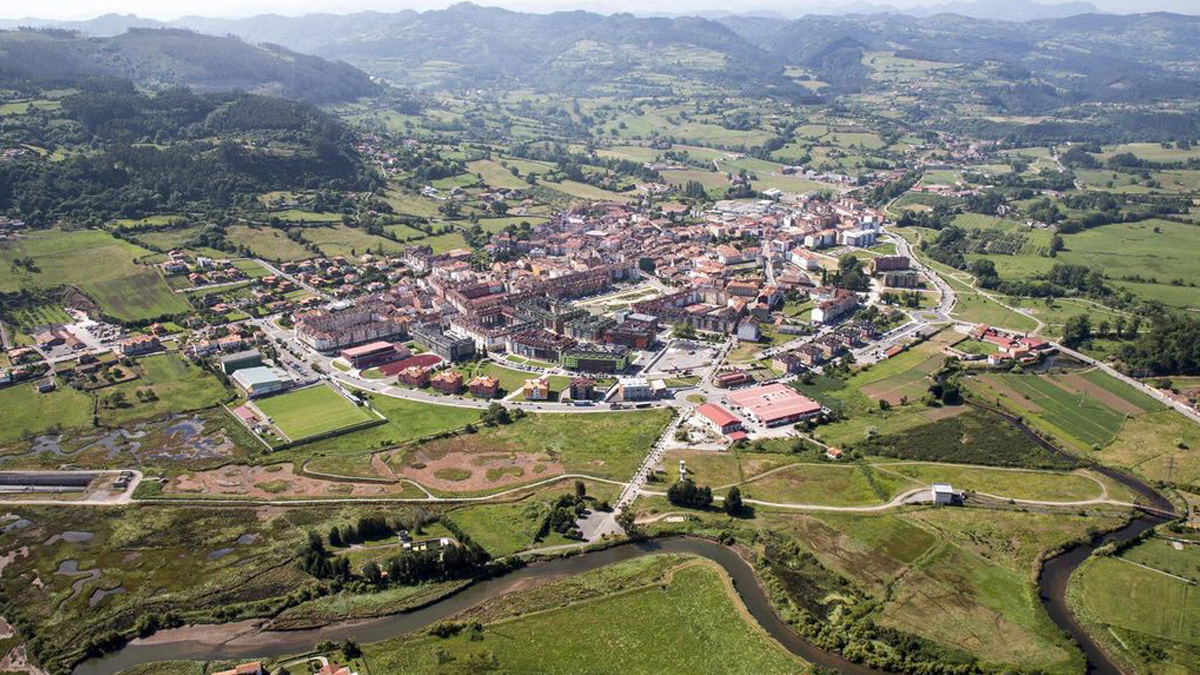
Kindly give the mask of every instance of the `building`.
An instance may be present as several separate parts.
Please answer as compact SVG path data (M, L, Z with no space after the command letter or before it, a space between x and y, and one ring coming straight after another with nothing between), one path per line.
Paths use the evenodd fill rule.
M354 369L363 370L411 357L411 351L402 345L384 341L377 341L341 350L340 356L349 363Z
M161 349L161 344L157 337L149 335L138 335L123 340L119 343L118 348L119 352L125 356L134 356L149 353Z
M574 378L570 381L569 390L569 395L571 399L576 401L583 400L591 400L595 398L595 381L589 378Z
M787 374L793 374L801 372L806 369L805 361L795 352L783 352L773 357L771 365L772 369Z
M467 359L473 356L475 352L475 342L469 338L458 338L445 333L440 324L436 323L414 325L411 331L413 337L428 348L432 352L451 362Z
M858 305L858 298L855 293L842 289L836 289L832 297L818 302L811 311L811 321L815 324L831 324L836 323L844 318L856 309Z
M333 662L330 662L320 668L316 673L316 675L359 675L348 666L343 666Z
M557 363L561 360L563 352L575 345L575 341L571 338L555 334L545 330L536 328L521 331L508 336L506 340L506 349L510 353L529 358Z
M318 309L297 313L294 318L295 328L301 341L319 352L330 353L356 344L403 337L406 332L407 323L391 316L386 305L377 302L362 304L336 310Z
M561 366L569 371L596 373L619 373L624 371L629 367L632 353L629 349L616 345L608 347L576 347L566 350L562 353Z
M550 392L548 378L544 376L537 378L530 379L525 382L522 390L525 399L531 401L544 401L550 399Z
M500 384L498 379L484 375L473 377L468 384L468 390L473 396L481 398L493 398L497 396L499 392Z
M415 387L424 387L428 385L430 380L430 368L418 365L412 365L401 370L396 374L398 382L405 385Z
M740 409L754 421L769 427L794 423L819 415L822 409L820 404L800 394L788 386L778 383L773 383L732 392L726 395L726 400L736 408Z
M714 384L720 388L729 388L754 382L753 377L747 372L740 370L734 370L717 375L714 380Z
M219 361L223 374L230 375L240 369L260 366L264 363L261 353L257 350L251 349L227 355L220 358Z
M627 401L641 401L650 400L654 397L654 393L647 378L633 377L628 378L621 378L619 382L619 390L622 400Z
M720 433L726 435L743 430L743 421L718 404L706 403L697 408L697 412L703 420L716 429Z
M737 327L736 334L739 340L743 341L758 342L761 338L761 333L758 321L747 318L739 323Z
M873 273L878 275L890 272L898 272L910 270L910 259L906 256L896 255L898 256L880 256L872 259L871 263Z
M230 378L246 393L249 398L254 398L284 391L291 385L291 378L278 369L262 366L257 366L236 370Z
M933 484L931 487L931 495L933 503L937 505L949 505L962 503L962 493L955 491L951 485L947 484Z
M438 373L429 379L429 385L434 389L440 392L448 394L456 394L460 392L463 386L463 375L459 372L451 369L447 369Z

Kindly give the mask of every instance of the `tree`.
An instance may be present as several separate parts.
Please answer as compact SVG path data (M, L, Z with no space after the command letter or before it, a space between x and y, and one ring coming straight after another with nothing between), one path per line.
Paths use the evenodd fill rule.
M1068 318L1064 325L1062 340L1063 344L1069 347L1073 348L1085 342L1091 338L1091 328L1089 316L1085 314L1081 314Z
M723 503L724 512L730 516L738 516L743 510L744 506L741 495L740 490L737 486L732 486L728 492Z
M339 548L344 545L340 532L337 526L331 526L328 536L329 545L332 547Z
M667 493L668 500L674 505L706 510L712 503L712 495L711 488L698 486L689 478L671 485Z
M352 638L348 638L341 644L341 650L344 657L349 660L359 658L362 656L362 651L358 644Z
M574 484L574 491L576 500L579 501L583 500L586 496L586 485L581 481L577 480Z

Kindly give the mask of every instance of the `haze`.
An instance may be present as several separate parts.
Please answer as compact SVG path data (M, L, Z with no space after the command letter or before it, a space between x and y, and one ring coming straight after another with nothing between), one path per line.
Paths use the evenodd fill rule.
M0 15L5 18L34 17L45 19L82 20L108 13L133 13L143 17L166 20L192 15L212 17L242 17L265 13L292 15L319 12L346 13L369 10L391 12L407 9L425 10L442 8L451 3L436 1L390 2L379 0L256 0L252 2L237 0L109 0L102 2L75 0L18 0L8 2ZM542 12L579 9L608 13L625 11L641 14L661 13L678 14L730 11L730 3L719 0L660 0L649 4L632 0L605 0L597 3L574 0L501 0L481 3L518 10ZM740 7L741 12L775 12L792 16L804 13L830 13L846 8L861 8L873 5L889 5L906 9L944 4L943 0L926 1L900 0L869 2L858 0L829 0L821 2L790 2L778 0L760 0ZM1093 0L1092 4L1103 11L1118 13L1165 11L1191 14L1197 12L1196 0Z

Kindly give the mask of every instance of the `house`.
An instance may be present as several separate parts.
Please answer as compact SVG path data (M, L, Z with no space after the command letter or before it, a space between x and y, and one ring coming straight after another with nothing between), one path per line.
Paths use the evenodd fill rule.
M705 422L712 426L721 434L729 434L743 429L743 421L724 408L714 403L705 403L697 408L697 412Z
M535 401L544 401L549 399L550 395L548 377L541 377L527 380L523 387L523 394L526 400Z
M334 662L329 662L317 671L316 675L359 675L348 666L344 666L337 664Z
M442 371L430 378L429 383L432 388L440 392L448 394L456 394L462 389L463 383L463 375L457 371L447 369Z
M818 302L811 311L811 322L815 324L831 324L837 322L856 309L858 305L858 298L855 293L842 289L836 289L832 298Z
M472 378L468 384L468 390L473 396L481 398L493 398L499 394L499 380L490 376L482 375Z
M592 400L595 396L595 381L589 378L573 378L570 383L569 388L569 394L571 399L576 401L583 400Z

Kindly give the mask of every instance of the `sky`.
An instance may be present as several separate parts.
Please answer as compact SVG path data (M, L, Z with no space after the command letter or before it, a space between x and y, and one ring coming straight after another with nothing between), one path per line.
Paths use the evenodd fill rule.
M190 15L234 18L266 13L297 15L314 12L350 13L355 11L370 10L393 12L408 8L420 10L440 8L452 4L453 0L4 0L0 5L0 18L36 17L46 19L81 20L107 13L131 13L150 18L168 20ZM558 10L583 9L606 13L628 11L636 14L659 13L687 13L707 11L734 11L775 10L791 15L805 12L826 13L830 7L858 4L864 0L745 0L734 5L726 0L474 0L477 4L501 6L517 10L542 12ZM1200 14L1200 0L1089 0L1103 11L1121 12L1171 11ZM949 0L865 0L874 4L889 4L904 8L944 3Z

